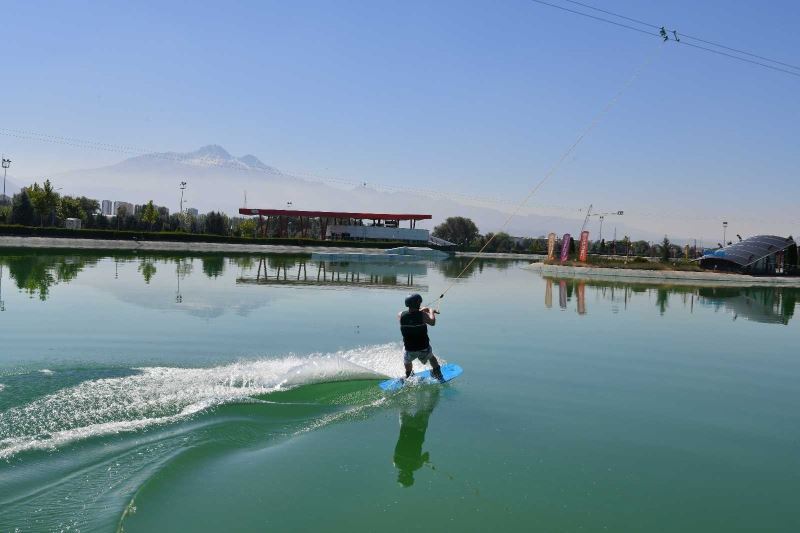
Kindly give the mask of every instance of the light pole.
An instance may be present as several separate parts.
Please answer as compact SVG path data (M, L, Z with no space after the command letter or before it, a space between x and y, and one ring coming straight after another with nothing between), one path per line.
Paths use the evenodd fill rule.
M183 199L185 188L186 190L187 182L185 181L181 181L180 184L181 196L180 200L179 213L182 214L183 212Z
M10 166L11 162L11 160L3 157L2 160L2 167L4 172L3 187L3 196L5 199L6 195L6 178L7 170Z
M728 226L728 222L727 221L723 221L723 243L723 247L727 246L726 235L726 231Z
M600 221L599 236L598 240L602 241L602 229L603 223L605 216L622 216L624 213L624 211L620 210L619 211L593 214L590 216L598 216Z

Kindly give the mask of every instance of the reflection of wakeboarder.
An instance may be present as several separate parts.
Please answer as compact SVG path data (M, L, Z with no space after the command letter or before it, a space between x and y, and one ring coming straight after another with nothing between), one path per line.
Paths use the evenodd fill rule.
M395 448L393 462L398 471L398 482L406 488L414 484L414 472L430 461L429 453L422 450L430 416L439 400L439 387L428 387L425 391L418 393L416 409L413 415L409 409L404 407L400 414L400 430L398 440Z

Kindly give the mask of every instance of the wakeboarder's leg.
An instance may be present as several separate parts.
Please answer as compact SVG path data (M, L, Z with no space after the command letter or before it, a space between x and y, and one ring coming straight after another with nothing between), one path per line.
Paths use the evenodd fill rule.
M431 356L429 359L432 368L431 373L433 377L441 382L445 381L444 380L439 362L438 361L435 356Z

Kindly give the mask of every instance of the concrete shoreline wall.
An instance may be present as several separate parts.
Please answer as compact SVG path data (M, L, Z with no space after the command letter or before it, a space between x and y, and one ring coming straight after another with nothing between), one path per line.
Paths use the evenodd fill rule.
M642 281L652 283L661 283L695 285L735 286L739 287L748 286L765 286L800 287L800 277L783 277L773 276L769 277L751 276L738 274L707 272L696 272L657 270L620 269L593 267L580 267L556 265L548 265L541 263L532 263L524 268L541 272L544 275L571 278L600 279L626 281Z

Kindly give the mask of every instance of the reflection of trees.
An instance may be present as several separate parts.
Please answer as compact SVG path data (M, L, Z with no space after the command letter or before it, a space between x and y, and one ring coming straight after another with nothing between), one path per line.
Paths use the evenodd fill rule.
M470 278L476 271L482 273L485 268L492 268L498 270L506 270L514 264L516 260L492 259L483 259L479 258L475 259L468 257L452 257L443 261L436 262L435 265L445 278L456 278L463 272L462 278Z
M666 310L668 306L669 294L669 290L666 288L659 288L657 291L656 304L659 309L660 314L664 315Z
M244 255L240 256L229 257L229 261L230 263L235 265L243 270L248 270L252 269L255 265L255 260L254 256L250 255Z
M446 260L435 263L439 270L445 278L456 278L463 272L462 277L467 278L472 276L477 269L482 273L484 260L479 259L473 260L466 257L453 257Z
M577 282L592 288L595 294L604 299L612 301L620 300L627 304L632 294L654 294L656 306L661 315L665 314L673 295L682 295L683 305L691 309L696 301L716 309L723 309L739 317L761 322L787 324L793 317L800 289L787 287L738 287L675 285L641 282L628 283L614 280L587 279L571 278L563 279L556 276L543 276L547 282L564 282L565 292L572 296L571 286Z
M156 267L154 263L151 259L146 258L142 258L138 268L139 272L141 272L145 283L149 284L151 280L154 276L157 271Z
M224 272L225 266L225 257L222 255L210 255L202 257L202 271L210 278L215 278L220 276Z
M96 264L99 258L79 255L42 255L38 253L23 253L19 255L0 257L0 263L8 267L9 275L15 282L17 288L32 296L38 293L40 300L46 300L51 287L59 283L67 283L73 280L87 266Z
M781 302L781 311L786 323L792 318L794 313L797 299L798 291L792 290L788 290L782 295Z
M295 256L270 255L266 257L268 266L273 269L279 268L284 269L293 268L297 263L299 259Z
M177 274L184 278L193 272L193 258L175 258L176 268Z

